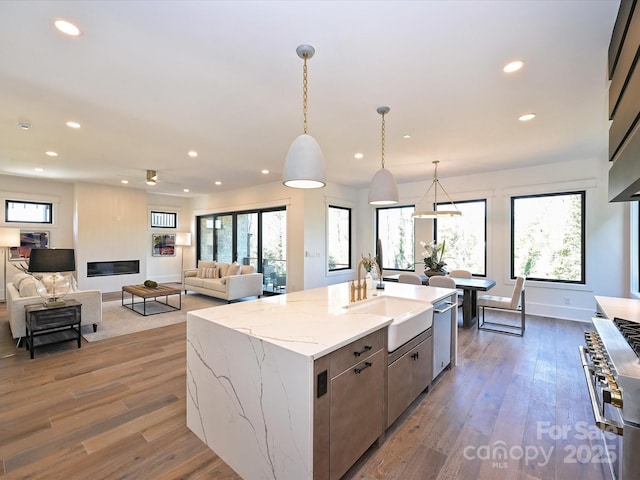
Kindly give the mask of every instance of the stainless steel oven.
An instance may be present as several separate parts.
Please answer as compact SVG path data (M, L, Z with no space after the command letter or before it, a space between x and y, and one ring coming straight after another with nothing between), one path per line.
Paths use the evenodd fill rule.
M596 426L601 430L608 461L613 478L619 480L640 479L640 323L617 318L613 320L601 318L592 319L595 331L585 333L585 346L579 346L580 354Z

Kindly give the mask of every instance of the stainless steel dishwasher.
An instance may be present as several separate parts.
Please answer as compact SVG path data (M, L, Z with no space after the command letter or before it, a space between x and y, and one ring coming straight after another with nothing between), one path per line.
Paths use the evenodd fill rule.
M452 329L457 327L457 322L453 322L452 315L457 313L457 298L453 295L438 302L434 305L433 314L433 379L435 379L444 369L450 365L452 352Z

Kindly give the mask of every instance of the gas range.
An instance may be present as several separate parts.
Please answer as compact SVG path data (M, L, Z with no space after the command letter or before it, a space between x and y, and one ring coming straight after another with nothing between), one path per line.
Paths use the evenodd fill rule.
M637 453L640 449L640 323L629 320L617 318L613 320L602 318L592 318L595 331L585 333L586 346L580 346L580 353L596 425L603 431L603 439L609 455L612 474L615 479L625 479L640 478L640 459Z

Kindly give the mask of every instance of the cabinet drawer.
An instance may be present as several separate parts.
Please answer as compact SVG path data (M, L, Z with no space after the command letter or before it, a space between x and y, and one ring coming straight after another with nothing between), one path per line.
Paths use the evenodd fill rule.
M70 307L62 309L58 309L46 312L40 311L27 313L26 323L29 330L36 332L36 331L45 330L68 326L76 323L80 323L80 306L76 307Z
M384 337L386 333L386 328L383 328L349 344L339 349L331 355L330 374L333 377L341 373L348 368L354 366L384 347Z

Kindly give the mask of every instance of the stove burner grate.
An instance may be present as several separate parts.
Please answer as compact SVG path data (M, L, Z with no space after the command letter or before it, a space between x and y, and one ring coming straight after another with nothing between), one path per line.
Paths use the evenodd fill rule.
M617 317L612 320L622 334L637 356L640 357L640 323L635 322Z

